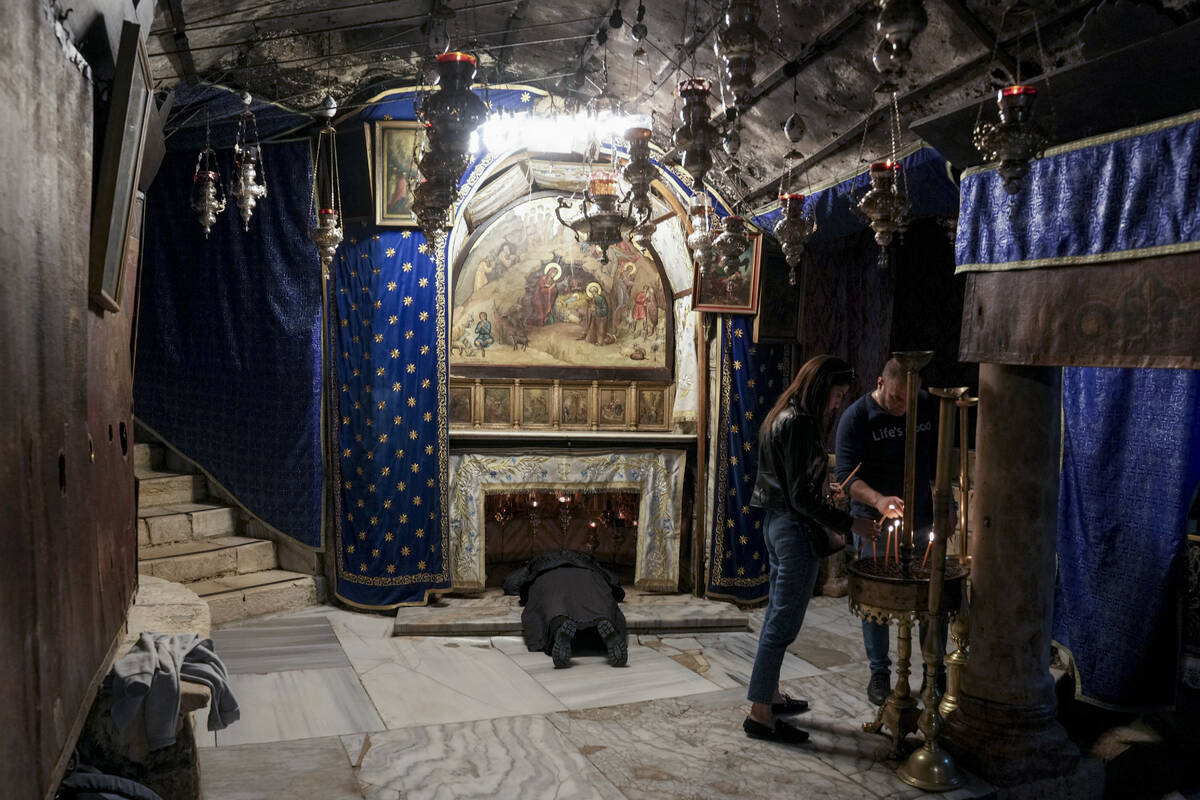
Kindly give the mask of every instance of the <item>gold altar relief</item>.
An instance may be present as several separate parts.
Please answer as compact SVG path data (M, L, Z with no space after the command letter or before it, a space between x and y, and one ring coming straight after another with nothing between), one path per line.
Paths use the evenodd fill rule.
M448 393L449 419L452 430L472 429L584 430L637 431L655 432L671 430L673 390L672 384L611 381L580 382L521 380L475 380L452 378Z
M450 361L452 373L462 377L541 379L618 379L668 381L672 377L674 328L672 303L654 254L623 242L608 249L608 263L602 263L597 249L575 241L574 234L556 220L557 196L533 196L493 216L466 243L454 273Z

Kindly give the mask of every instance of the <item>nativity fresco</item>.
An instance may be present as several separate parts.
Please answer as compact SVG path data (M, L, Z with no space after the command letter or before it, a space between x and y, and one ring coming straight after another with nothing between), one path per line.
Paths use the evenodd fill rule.
M460 374L469 367L533 368L547 377L569 379L573 368L591 373L597 370L645 370L648 376L667 377L673 353L667 352L674 334L670 299L653 258L626 241L609 249L609 264L602 264L596 249L575 241L574 234L555 219L556 196L535 197L498 215L473 236L455 273L451 338L451 368Z

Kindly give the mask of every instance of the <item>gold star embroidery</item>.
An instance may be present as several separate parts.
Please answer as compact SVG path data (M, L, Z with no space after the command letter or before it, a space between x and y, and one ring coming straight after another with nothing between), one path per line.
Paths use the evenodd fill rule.
M400 352L398 348L391 349L389 354L392 359L399 359Z
M373 525L377 525L378 523L378 519L375 515L370 518L370 524Z
M744 535L740 535L742 536L739 536L739 544L744 545L748 544L748 537Z
M421 384L421 388L430 388L431 383L429 378L424 378Z
M356 505L361 508L364 507L365 503L363 499L359 498L361 499L358 499Z
M381 475L386 478L390 473L390 467L384 466L381 470Z
M424 537L426 531L422 528L418 528L415 532L415 536L420 539Z
M410 262L405 262L402 266L402 270L406 273L411 271L413 267Z
M367 565L365 562L360 564L360 572L364 572L364 574L367 570Z
M403 306L410 306L413 300L411 296L405 296L403 300Z
M386 571L390 574L394 574L396 569L394 564L388 564L386 567Z
M427 321L428 317L428 311L421 311L419 314L419 321Z
M742 338L743 336L743 332L740 328L733 331L733 333L735 338Z
M398 425L402 424L402 417L398 415L396 415L393 419L393 423L394 425Z
M355 553L355 549L356 549L354 545L347 545L347 550L348 554L352 555Z
M410 238L411 234L411 230L406 230L402 232L402 238L406 239Z
M433 454L434 450L434 449L433 445L427 445L425 449L426 454L431 455Z
M371 551L371 557L374 558L378 558L380 552L378 548L373 548Z
M411 466L411 470L414 474L415 473L419 472L420 466L418 463L412 463Z
M402 389L402 382L394 382L392 386L392 392L400 392Z
M394 534L390 532L385 532L384 538L386 542L390 542L394 540Z
M435 481L432 477L427 480L427 485L429 488L433 488L435 484ZM434 519L433 512L431 512L430 519Z
M520 96L520 101L523 103L528 103L531 98L531 94L528 92L522 92Z
M410 430L409 435L410 440L415 440L417 439L419 434L416 430Z
M388 257L394 257L396 250L390 247L385 250L385 255Z
M395 290L398 284L394 281L387 282L387 290L390 292Z
M340 325L344 327L348 325L348 320L343 318L340 322Z
M422 560L418 562L417 566L419 571L424 571L426 568L426 562Z
M416 367L414 363L410 363L406 365L406 371L408 374L412 374L416 372Z
M753 553L752 557L755 561L756 560L760 559L760 553L756 551L756 552Z
M429 353L429 349L430 349L428 345L422 345L420 349L420 353L421 355L425 355Z
M380 300L375 300L373 306L376 309L380 309L382 304Z
M746 515L750 513L750 507L747 505L743 505L741 508L741 514Z
M385 510L390 509L391 503L391 499L385 499L383 505L383 506Z
M738 567L737 569L737 573L740 577L745 575L745 571L744 567Z
M405 334L405 338L409 340L411 340L414 336L414 331L412 330L408 330Z
M361 433L355 435L355 439L356 443L361 443L363 438Z
M422 497L418 496L412 497L412 502L414 506L420 506L423 501Z
M740 360L734 360L732 364L735 371L742 369L742 364Z
M753 420L754 418L754 411L752 410L747 410L745 413L745 418L748 420Z
M381 443L386 443L388 439L388 433L383 433L378 436L378 441Z
M747 381L748 388L754 388L756 384L756 379L752 378Z
M383 376L385 369L381 366L376 369L376 376L381 377Z
M375 334L375 336L374 341L377 343L381 343L383 339L383 334Z
M401 555L407 557L412 552L408 546L403 546L401 549Z
M429 248L427 244L423 242L419 244L417 249L419 253L424 254L428 252Z
M422 276L418 281L418 285L423 288L428 286L428 278Z
M398 315L389 315L388 321L390 325L395 325L398 320Z
M432 412L424 412L423 419L427 422L431 422L432 420Z
M744 441L743 446L744 451L749 452L750 452L752 448L752 444L749 442L745 442Z
M366 533L362 531L361 531L357 533L359 540L365 540L366 538Z
M347 516L347 521L352 522L353 520L353 514L351 513L347 513L346 518ZM348 484L346 489L350 488Z
M729 460L731 466L736 466L738 463L738 457L736 456L730 456Z
M735 525L734 521L730 518L728 519L727 520L727 528L731 529L735 527Z
M416 403L416 401L415 397L409 397L407 400L407 405L410 407L415 407Z
M408 520L408 515L405 513L400 514L398 519L401 524L407 524Z

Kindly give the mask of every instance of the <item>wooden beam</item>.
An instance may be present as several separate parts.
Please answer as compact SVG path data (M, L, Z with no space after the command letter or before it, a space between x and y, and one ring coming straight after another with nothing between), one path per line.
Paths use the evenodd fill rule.
M173 63L177 74L189 83L194 83L197 79L196 66L186 33L186 18L184 14L182 0L164 0L171 21L172 37L175 46L170 59Z

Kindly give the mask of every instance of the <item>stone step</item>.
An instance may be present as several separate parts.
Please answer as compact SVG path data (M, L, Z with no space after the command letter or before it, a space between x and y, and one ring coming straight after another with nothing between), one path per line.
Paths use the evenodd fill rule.
M183 583L258 572L275 568L278 564L275 544L271 541L232 536L217 536L198 541L156 545L139 548L138 573Z
M138 502L139 514L146 508L160 505L195 502L204 499L207 495L207 484L203 475L182 475L177 473L153 471L134 472L138 485Z
M162 467L164 456L164 449L160 443L136 443L134 447L134 461L135 471L150 471Z
M151 506L140 510L138 518L138 547L199 540L214 536L231 535L237 533L238 517L237 509L218 503L180 503Z
M317 604L325 599L325 583L322 577L275 569L198 582L187 585L191 590L208 602L214 625L255 616Z

